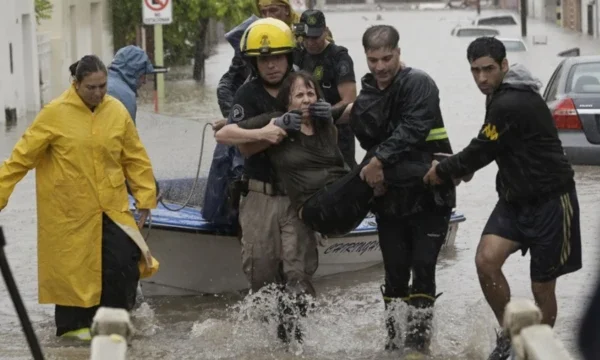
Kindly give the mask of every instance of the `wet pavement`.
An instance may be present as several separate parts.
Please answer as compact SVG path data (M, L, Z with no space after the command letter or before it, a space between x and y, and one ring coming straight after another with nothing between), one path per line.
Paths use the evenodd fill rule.
M133 314L138 333L130 348L130 358L167 359L397 359L398 355L384 353L383 305L379 291L383 275L381 266L362 271L325 278L316 282L319 306L307 319L308 330L304 347L293 352L285 352L275 339L275 329L253 319L251 306L234 295L152 299ZM399 12L382 12L383 21L375 21L376 12L329 13L327 20L337 43L348 47L355 63L355 71L360 78L367 70L360 41L363 32L369 24L388 23L397 27L401 35L402 59L407 65L420 68L430 73L439 85L445 122L455 151L463 148L478 131L484 115L484 98L473 83L466 58L467 40L450 37L450 32L457 22L475 16L474 11L453 11ZM497 167L493 164L478 173L470 183L459 187L458 209L469 219L459 229L455 249L443 253L438 269L438 291L444 293L436 304L436 330L432 349L434 359L486 359L494 338L494 321L480 290L475 272L474 254L481 231L497 199L494 182ZM187 80L167 83L167 104L164 115L152 114L151 91L142 91L137 123L159 178L193 177L196 171L204 123L220 117L214 89L221 74L227 69L232 50L224 43L207 62L207 79L204 87ZM87 347L54 339L53 306L37 305L36 229L34 176L33 171L17 186L8 206L0 215L0 222L8 239L7 254L21 292L47 356L54 359L85 359L90 355ZM600 249L598 242L598 215L600 208L600 169L595 167L577 167L577 184L580 201L584 268L578 272L559 279L557 287L559 310L556 330L570 350L574 350L578 321L595 285ZM526 64L545 84L559 60L556 53L578 45L586 55L598 48L598 43L581 34L569 33L553 26L529 20L529 35L547 35L547 45L529 45L528 53L509 53L509 62ZM4 288L0 285L0 359L31 359L12 304ZM514 296L530 298L529 273L529 257L512 256L504 267ZM6 158L28 123L22 119L17 126L0 134L0 158ZM209 168L214 141L209 129L202 166L204 172ZM519 26L499 28L503 37L519 36Z

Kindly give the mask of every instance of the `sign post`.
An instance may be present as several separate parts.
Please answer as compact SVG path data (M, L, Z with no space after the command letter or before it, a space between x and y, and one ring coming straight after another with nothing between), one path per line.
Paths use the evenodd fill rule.
M173 19L172 20L173 7L172 0L142 0L143 14L143 23L146 25L154 25L154 64L162 68L164 65L163 38L162 25L167 25L172 23ZM165 95L164 90L164 73L157 73L155 76L155 92L154 96L155 106L155 112L159 112L159 110L163 108Z

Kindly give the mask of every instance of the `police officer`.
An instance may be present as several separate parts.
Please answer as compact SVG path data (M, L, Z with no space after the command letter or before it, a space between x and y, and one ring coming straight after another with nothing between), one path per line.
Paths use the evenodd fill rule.
M334 121L338 120L346 107L356 99L357 93L353 61L345 47L334 44L328 40L328 30L324 14L318 10L306 10L301 16L299 24L295 25L295 35L302 40L303 47L296 52L294 62L302 70L311 72L322 88L324 96L324 100L333 106L332 111ZM352 168L357 165L355 158L355 138L351 128L348 124L337 124L338 132L338 145L347 164Z
M362 147L375 155L361 171L360 177L375 189L384 182L384 170L402 161L411 161L412 175L426 174L435 153L452 153L439 106L439 91L433 79L423 71L405 66L400 62L399 34L393 26L379 25L367 29L362 39L370 73L362 77L362 89L352 107L350 123ZM404 302L409 306L408 330L404 345L418 351L427 351L430 338L434 304L436 297L435 270L439 251L444 243L455 198L454 183L433 189L417 183L401 187L389 186L385 195L376 198L373 210L376 215L379 241L385 267L385 284L382 289L387 314L386 324L388 332L387 350L396 348L400 339L399 325L393 315L395 305Z
M236 92L251 74L251 68L247 64L235 43L231 42L234 49L235 53L228 71L223 75L219 82L217 89L217 96L222 115L227 118L233 104L233 99ZM256 5L262 18L274 18L282 21L291 27L293 24L298 22L299 16L292 8L289 0L256 0ZM244 22L246 26L252 23L256 20L250 18ZM245 31L244 27L240 27L241 32Z
M243 269L254 292L269 284L285 284L285 288L296 295L315 293L310 280L317 267L316 234L299 219L296 211L275 175L265 151L272 144L279 143L286 135L286 119L282 118L260 129L248 130L241 128L235 123L262 114L285 110L277 98L282 82L292 70L292 52L296 46L292 31L284 22L274 19L261 19L251 24L242 39L241 51L257 76L240 87L234 98L234 104L229 116L229 123L214 135L220 144L236 145L246 158L244 162L244 177L248 179L248 192L242 199L239 210L239 219L242 230L242 257ZM280 337L285 340L285 335L280 331Z

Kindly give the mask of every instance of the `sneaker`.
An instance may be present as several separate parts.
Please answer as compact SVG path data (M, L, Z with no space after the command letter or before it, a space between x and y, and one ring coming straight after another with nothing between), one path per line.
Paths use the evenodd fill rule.
M70 331L60 336L62 338L68 338L81 340L86 341L91 341L92 337L89 328L81 328L81 329Z
M511 354L511 340L509 336L503 331L496 331L497 339L496 346L488 358L488 360L508 360Z

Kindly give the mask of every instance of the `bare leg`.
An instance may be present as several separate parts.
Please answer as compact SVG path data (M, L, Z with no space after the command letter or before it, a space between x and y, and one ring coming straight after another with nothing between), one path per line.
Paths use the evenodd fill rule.
M532 282L532 289L535 301L540 308L543 314L542 323L553 327L556 319L557 313L557 303L555 293L556 279L548 282Z
M519 244L515 242L496 235L484 235L481 239L477 250L476 259L476 265L480 283L482 290L487 301L494 313L500 325L502 325L505 307L510 300L510 289L506 279L501 269L509 255L519 248Z

